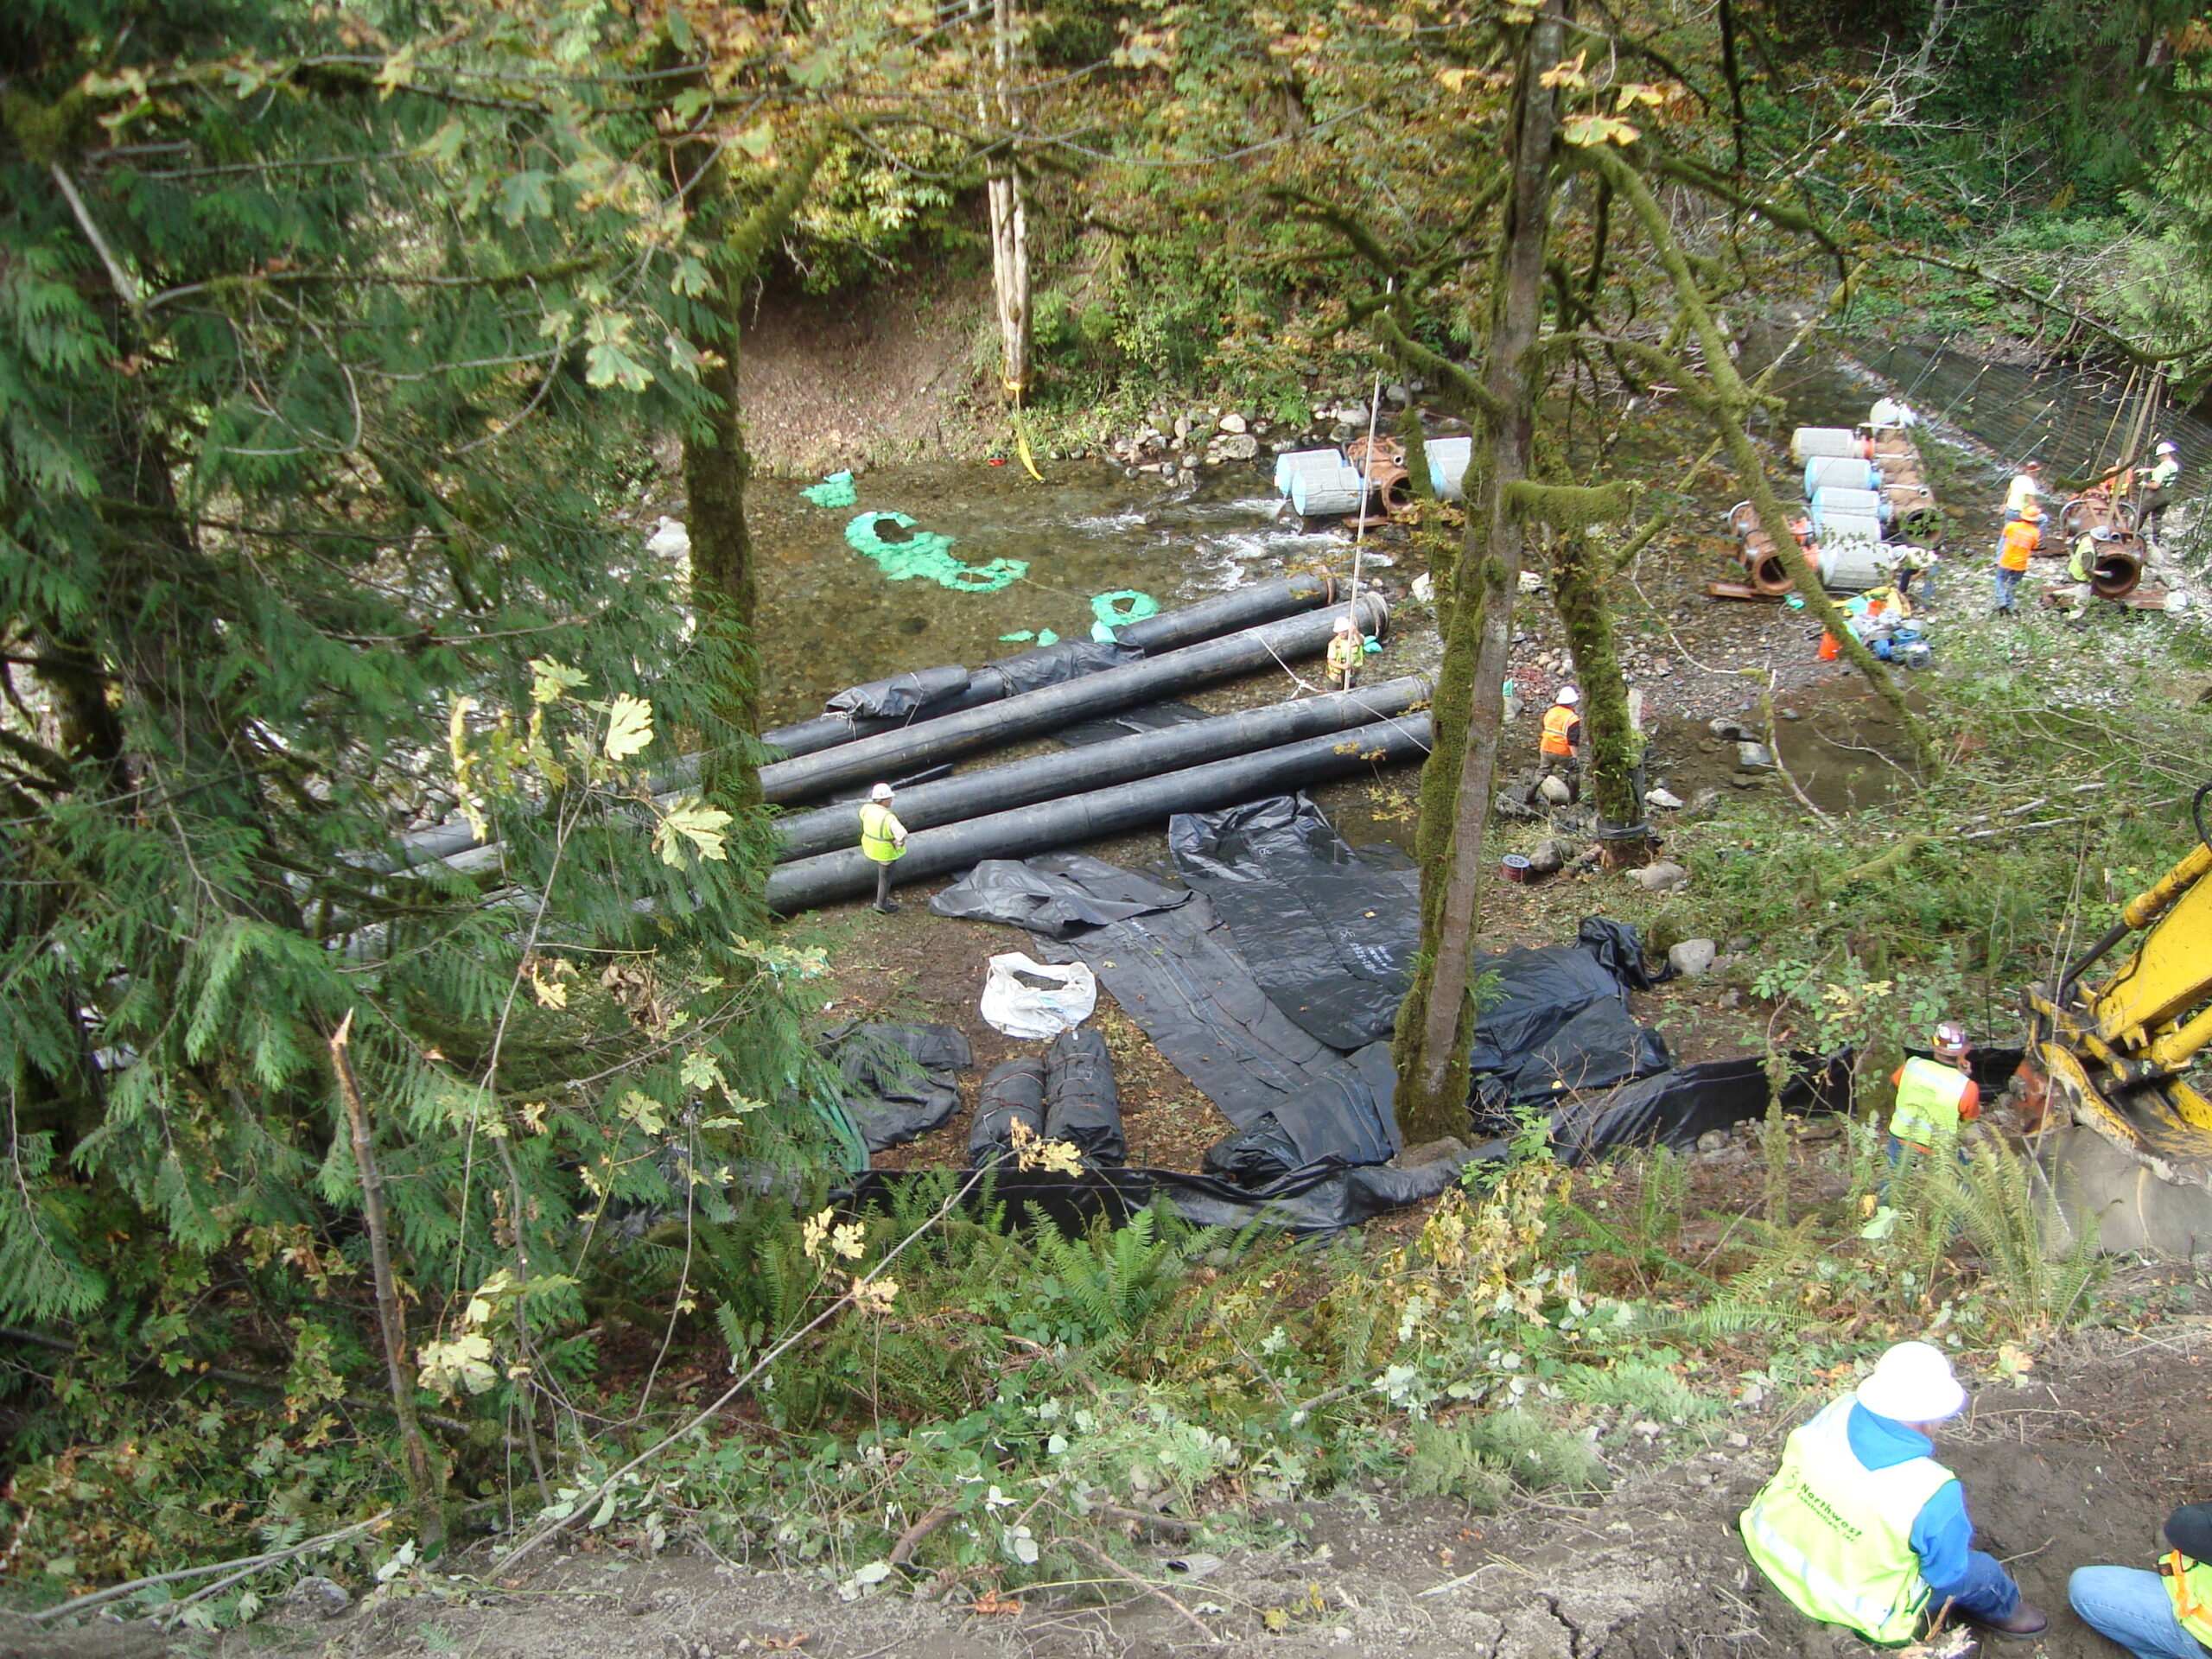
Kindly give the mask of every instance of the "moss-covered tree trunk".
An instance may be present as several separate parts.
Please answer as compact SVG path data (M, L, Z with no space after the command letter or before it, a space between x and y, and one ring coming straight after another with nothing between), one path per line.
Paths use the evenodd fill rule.
M1606 587L1611 576L1610 563L1583 533L1573 531L1556 542L1551 562L1554 604L1567 639L1582 698L1585 773L1603 826L1623 830L1643 823L1643 805L1636 789L1634 771L1641 757L1642 741L1631 721L1627 684L1622 671ZM1647 836L1602 839L1606 868L1618 868L1645 862L1650 848Z
M1468 519L1463 549L1452 569L1445 653L1435 700L1433 749L1423 772L1417 855L1421 867L1422 935L1415 976L1397 1023L1395 1116L1408 1141L1433 1139L1467 1128L1467 1059L1477 1017L1472 992L1485 828L1494 789L1511 618L1522 563L1522 530L1509 506L1508 490L1529 472L1539 370L1534 352L1542 320L1544 261L1550 219L1556 97L1538 80L1562 55L1564 0L1551 0L1529 31L1518 68L1512 144L1512 174L1500 257L1492 284L1482 408L1467 483Z

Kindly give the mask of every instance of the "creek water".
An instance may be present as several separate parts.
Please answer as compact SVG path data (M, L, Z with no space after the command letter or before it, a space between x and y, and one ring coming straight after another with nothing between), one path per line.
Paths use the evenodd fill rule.
M1309 535L1275 522L1271 459L1186 474L1172 486L1148 474L1130 480L1118 468L1087 462L1056 463L1041 484L1015 468L977 462L875 469L856 480L857 504L831 510L810 504L790 480L760 480L749 504L760 575L765 719L773 725L817 714L824 697L848 686L916 669L954 664L973 666L1021 651L1028 642L1002 637L1047 629L1064 639L1088 638L1094 622L1093 596L1135 589L1168 609L1242 584L1318 565L1349 572L1351 541L1339 534ZM1027 574L994 592L949 588L923 576L894 582L845 538L855 518L896 512L913 519L912 531L952 537L951 557L972 565L1002 558L1026 563ZM1374 546L1370 568L1389 571L1392 550Z

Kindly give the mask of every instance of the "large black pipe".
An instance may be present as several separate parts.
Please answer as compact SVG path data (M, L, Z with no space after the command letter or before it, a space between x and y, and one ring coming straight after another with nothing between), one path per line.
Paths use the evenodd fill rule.
M1325 605L1336 594L1335 579L1325 573L1274 579L1232 589L1209 600L1118 626L1115 632L1116 643L1154 655ZM923 711L904 718L855 718L840 714L827 714L761 734L763 744L794 757L984 705L1008 696L1011 690L994 663L975 672L966 690Z
M911 772L918 766L1063 728L1084 719L1128 709L1183 690L1323 652L1341 616L1332 606L1327 610L1291 617L1118 667L1009 697L997 702L764 766L758 774L764 800L781 804ZM1370 590L1358 599L1363 630L1378 633L1387 620L1388 606Z
M1154 655L1263 622L1313 610L1336 597L1335 577L1325 572L1244 585L1191 606L1169 610L1116 629L1116 642ZM991 664L976 672L967 690L925 712L900 719L856 719L842 715L825 715L763 733L762 743L792 758L998 701L1008 694L1007 682ZM401 837L401 855L370 865L379 871L410 868L457 855L484 844L462 818ZM701 756L683 756L669 772L652 780L657 792L690 787L698 781Z
M1143 828L1179 812L1212 810L1426 755L1430 736L1430 716L1422 711L1177 772L917 832L909 838L906 855L893 866L894 880L903 885L969 867L984 858L1027 856ZM766 893L772 908L785 915L874 891L876 866L855 848L781 865L771 874Z
M893 810L909 831L955 823L1084 790L1090 791L1274 747L1402 714L1432 695L1432 686L1423 677L1408 676L1351 690L1276 703L1035 757L899 791ZM779 863L857 845L860 807L855 802L797 814L779 821Z

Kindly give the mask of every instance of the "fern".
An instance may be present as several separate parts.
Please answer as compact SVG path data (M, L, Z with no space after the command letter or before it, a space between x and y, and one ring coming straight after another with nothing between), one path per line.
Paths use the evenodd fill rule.
M1179 1254L1173 1244L1159 1237L1159 1220L1149 1208L1139 1211L1118 1230L1100 1224L1084 1235L1071 1238L1050 1227L1040 1230L1035 1241L1039 1262L1057 1283L1059 1300L1073 1313L1092 1342L1112 1342L1131 1338L1166 1297L1173 1282Z

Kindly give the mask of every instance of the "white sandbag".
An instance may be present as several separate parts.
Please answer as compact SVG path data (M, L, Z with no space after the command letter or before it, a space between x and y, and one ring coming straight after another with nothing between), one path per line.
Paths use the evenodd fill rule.
M1079 1026L1094 1011L1097 990L1095 975L1084 963L1040 964L1020 952L990 957L979 1010L987 1022L1005 1035L1023 1039L1047 1039ZM1055 982L1052 988L1026 983L1017 975Z

